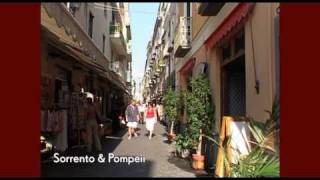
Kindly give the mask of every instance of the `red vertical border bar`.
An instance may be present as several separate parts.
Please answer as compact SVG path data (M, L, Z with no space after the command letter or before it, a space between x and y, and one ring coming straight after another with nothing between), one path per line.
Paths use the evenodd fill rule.
M21 4L15 3L0 3L0 20L1 24L0 31L0 43L1 61L0 80L1 84L0 89L1 98L0 135L0 176L11 177L31 176L34 177L40 176L40 144L39 140L40 136L40 3Z
M320 48L319 44L320 40L320 26L319 22L320 16L320 4L301 4L282 3L280 9L280 40L281 92L281 141L280 145L281 149L280 161L281 167L281 176L320 176L320 159L319 150L320 142L319 138L320 126L320 100L319 96L320 90L320 58Z

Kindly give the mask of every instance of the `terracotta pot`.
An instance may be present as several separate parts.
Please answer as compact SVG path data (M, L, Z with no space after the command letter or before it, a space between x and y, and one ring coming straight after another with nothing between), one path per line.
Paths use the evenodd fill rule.
M175 140L176 136L176 134L168 134L167 137L168 137L168 141L171 142Z
M192 164L193 169L199 170L203 170L204 168L204 157L203 155L193 154L192 155L192 161L193 159Z

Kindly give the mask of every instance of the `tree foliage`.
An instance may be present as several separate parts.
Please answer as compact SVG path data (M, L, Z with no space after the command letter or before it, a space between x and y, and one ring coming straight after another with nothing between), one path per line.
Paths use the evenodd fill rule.
M170 88L166 93L164 97L164 110L166 114L171 122L173 121L177 121L178 117L178 111L179 101L179 97L178 93Z

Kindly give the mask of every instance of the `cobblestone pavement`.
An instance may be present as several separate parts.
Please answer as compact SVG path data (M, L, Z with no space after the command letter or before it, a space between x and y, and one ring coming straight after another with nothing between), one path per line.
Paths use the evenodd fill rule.
M167 139L165 131L163 126L157 123L155 127L154 137L150 140L148 138L145 134L147 132L144 125L139 125L138 137L133 138L130 140L127 139L127 134L124 130L116 135L112 136L108 136L102 141L103 149L103 154L107 157L109 153L113 153L117 156L139 156L143 155L145 158L145 163L133 163L129 165L126 163L108 163L107 159L105 163L67 164L54 164L53 162L42 164L42 175L45 177L59 177L63 176L72 177L196 177L196 175L191 169L189 164L185 161L178 163L172 163L169 157L173 149L173 145L166 144ZM71 154L75 156L75 153Z

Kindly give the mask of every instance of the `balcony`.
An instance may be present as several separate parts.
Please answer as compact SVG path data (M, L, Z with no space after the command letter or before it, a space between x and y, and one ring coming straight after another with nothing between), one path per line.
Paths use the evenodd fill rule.
M173 41L171 42L169 42L167 52L170 53L172 52L174 48L174 44Z
M200 3L200 5L198 7L198 14L200 14L202 16L216 16L222 8L223 7L225 3L223 2L219 2L221 3Z
M130 54L132 53L132 47L131 40L128 39L127 42L127 53Z
M131 83L131 71L128 71L127 69L126 74L126 81L127 83Z
M156 54L154 54L151 56L151 60L154 61L156 58Z
M120 67L119 61L115 60L111 63L111 65L110 70L119 75L120 76L121 76Z
M180 58L185 56L191 48L191 17L180 17L179 25L176 36L174 42L174 53L175 57L179 57Z
M159 66L160 68L164 68L166 65L164 58L161 58L159 61Z
M149 63L149 68L152 68L154 64L154 60L150 60Z
M115 51L122 55L126 55L127 53L127 45L124 38L122 30L122 26L118 23L114 22L111 22L110 25L110 29L109 29L111 41L112 44L115 49Z

